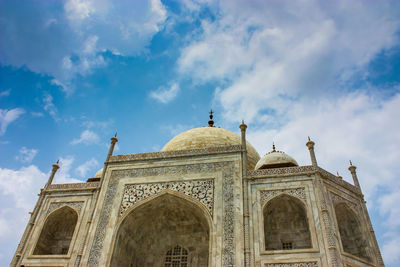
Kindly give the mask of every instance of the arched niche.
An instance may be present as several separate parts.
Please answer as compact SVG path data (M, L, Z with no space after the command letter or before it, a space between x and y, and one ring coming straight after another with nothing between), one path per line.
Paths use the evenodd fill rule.
M265 205L263 210L265 243L265 250L284 250L312 248L311 238L307 216L307 214L304 203L297 198L284 194L276 197L271 200Z
M357 217L356 213L351 209L344 203L340 203L335 206L335 210L337 222L340 234L342 245L344 251L355 256L369 260L370 259L367 252L367 248L368 246L363 235L361 226Z
M110 262L110 266L117 267L129 266L130 267L153 266L167 266L167 255L172 248L180 247L183 251L187 251L187 266L208 266L209 255L210 227L209 221L203 209L193 202L179 196L168 193L165 193L131 209L127 215L121 221L117 232L114 238L114 246L112 256Z
M62 207L53 212L48 216L44 225L33 253L35 255L64 255L68 254L69 249L70 245L78 219L78 215L76 211L71 208L67 206Z

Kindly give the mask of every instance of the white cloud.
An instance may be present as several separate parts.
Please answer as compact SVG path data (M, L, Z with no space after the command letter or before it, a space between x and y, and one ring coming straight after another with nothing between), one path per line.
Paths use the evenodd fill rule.
M7 89L9 90L1 91L0 93L0 97L2 97L9 96L11 91L11 89Z
M380 216L385 219L382 223L383 227L385 227L385 236L383 246L381 246L384 259L387 265L391 264L394 265L399 262L400 258L400 247L397 245L400 241L400 209L398 204L400 201L400 187L398 182L392 184L390 191L385 194L380 196L378 200L378 205Z
M73 164L75 160L76 159L72 156L68 156L64 157L60 157L59 160L60 169L58 170L57 174L54 179L53 184L75 183L82 182L81 180L75 178L70 175Z
M212 21L202 20L202 33L194 38L182 51L178 64L181 74L191 77L197 82L206 82L211 80L226 81L225 85L216 93L216 102L223 107L225 116L232 121L244 116L249 122L259 116L266 108L284 110L279 104L287 98L295 98L299 96L317 97L328 93L337 94L337 87L348 80L351 74L360 70L381 51L394 45L397 41L397 36L400 20L395 18L393 6L386 4L379 5L370 2L354 1L342 1L333 3L313 1L306 2L281 1L274 3L253 0L251 5L246 1L219 1L218 16Z
M64 6L66 13L68 19L72 21L81 20L82 20L89 17L91 13L95 11L95 7L93 1L81 0L70 0L66 2Z
M51 82L51 84L55 85L60 87L63 92L67 94L65 95L70 95L74 90L69 86L64 83L63 83L56 79L52 79ZM52 99L52 98L49 94L45 96L45 100L47 98L51 103ZM70 67L72 68L72 64ZM66 62L65 64L67 64Z
M397 235L388 242L386 243L382 246L382 254L386 265L390 264L394 266L399 263L400 257L400 246L398 245L400 241L400 236L398 235Z
M55 8L50 12L47 3L43 2L32 4L28 3L20 4L11 2L3 6L4 11L1 15L2 26L0 35L5 36L0 53L1 63L6 65L25 66L34 72L51 75L66 94L73 92L74 88L73 80L78 75L86 75L96 68L105 67L107 63L103 56L105 51L109 51L127 56L135 56L146 51L146 48L155 34L161 30L167 18L167 11L160 0L136 1L126 1L115 3L109 0L69 0L57 2ZM27 12L38 15L31 18L23 15Z
M53 102L53 97L49 94L45 93L42 100L44 105L43 106L44 110L48 112L51 117L56 120L59 120L57 113L58 112L56 107Z
M15 108L10 110L4 109L0 109L0 136L5 134L5 133L7 129L8 125L17 119L23 114L25 113L24 109L20 108Z
M392 188L392 192L389 193L380 197L379 200L379 209L382 216L388 215L388 219L385 222L386 226L387 226L391 228L400 227L400 208L398 204L399 202L400 204L400 187L396 188ZM400 183L395 183L397 184L393 184L393 186L399 186Z
M23 209L27 214L28 209L32 208L32 203L34 203L35 195L40 192L40 187L44 186L47 179L47 174L43 173L34 165L31 165L27 167L22 167L21 169L17 170L6 169L0 168L0 192L3 198L6 196L15 203L12 205L19 209ZM7 207L9 205L4 205L3 208Z
M94 128L98 130L105 130L108 128L114 123L113 120L99 121L89 120L87 117L83 116L80 118L84 121L80 124L83 126L89 129L93 129Z
M152 91L150 94L150 97L164 104L165 104L173 100L177 95L179 91L179 86L177 83L173 83L169 88L161 87L159 87L156 91Z
M37 195L40 191L40 189L45 183L47 179L47 174L43 173L36 166L32 165L28 167L24 167L18 170L6 169L0 168L0 246L2 249L2 254L8 256L0 259L3 265L9 264L12 255L14 254L16 247L15 245L10 246L10 244L18 244L29 218L28 212L33 210L34 204L37 200Z
M42 117L45 115L41 112L31 112L31 115L34 117Z
M167 16L167 12L164 6L160 0L150 0L150 9L152 13L152 19L147 24L150 30L156 31L156 32L160 30L161 29L160 25L166 20Z
M4 218L6 215L6 211L1 211L0 209L0 237L1 237L5 236L10 233L11 228L8 224L7 220Z
M22 147L19 151L19 155L15 157L17 158L16 159L24 163L31 163L32 161L35 157L38 152L38 150L36 149L29 149L25 147Z
M96 50L96 45L99 38L95 35L91 36L89 36L86 41L85 40L83 52L86 54L93 54Z
M77 172L79 176L83 178L86 177L86 176L89 171L93 171L94 169L98 167L99 163L95 158L91 158L91 159L87 161L81 165L76 168L76 174Z
M91 144L95 144L99 142L99 136L94 132L90 130L84 130L78 139L74 139L69 143L74 145L78 144L82 144L80 143L87 145Z

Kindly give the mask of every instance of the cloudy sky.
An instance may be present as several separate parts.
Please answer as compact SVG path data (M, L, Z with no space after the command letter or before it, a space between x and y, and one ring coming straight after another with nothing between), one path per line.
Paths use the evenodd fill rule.
M351 181L347 168L349 158L355 163L385 263L390 267L398 266L400 259L400 148L400 1L277 1L236 0L232 1L123 1L97 0L37 1L0 1L0 266L8 265L19 241L40 189L46 182L52 164L59 158L62 166L55 179L56 183L84 181L102 167L110 137L118 132L117 154L123 154L159 151L168 140L184 130L207 125L209 108L215 110L216 125L237 132L242 118L248 125L248 138L261 155L270 150L272 142L292 156L302 165L310 164L306 142L308 135L316 142L316 155L320 166Z

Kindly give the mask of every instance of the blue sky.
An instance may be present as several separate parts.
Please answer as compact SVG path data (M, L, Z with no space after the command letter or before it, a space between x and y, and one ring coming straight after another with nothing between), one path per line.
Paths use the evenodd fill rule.
M333 173L339 172L350 183L352 178L347 170L349 158L357 166L360 180L380 246L387 266L397 266L400 259L400 192L400 124L398 118L400 111L400 9L398 1L169 1L122 1L96 0L38 1L0 1L0 265L8 265L37 198L37 194L47 179L52 164L59 158L62 166L54 181L58 183L84 181L100 169L105 158L110 137L118 131L119 142L115 152L121 154L159 151L172 137L185 130L207 124L209 108L215 109L215 124L236 132L242 118L248 123L248 139L261 155L270 150L272 141L304 166L310 163L305 144L308 135L316 142L317 160L322 167Z

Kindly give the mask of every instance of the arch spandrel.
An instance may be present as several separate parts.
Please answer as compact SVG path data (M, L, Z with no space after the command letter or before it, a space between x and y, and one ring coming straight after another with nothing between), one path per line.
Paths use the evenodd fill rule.
M201 264L208 264L209 260L210 239L211 227L211 218L206 208L195 200L191 199L178 192L176 192L172 191L165 191L151 198L142 201L136 205L131 207L118 221L113 239L113 243L111 247L109 263L110 266L146 266L147 263L153 266L163 266L166 250L176 245L187 248L189 252L189 262L196 262L202 266Z
M123 194L119 210L119 216L121 216L127 212L130 208L138 203L146 200L147 199L151 199L164 192L169 192L172 194L177 191L178 195L186 196L197 201L203 205L211 215L213 215L214 201L214 179L205 179L203 180L198 180L178 181L154 183L130 184L126 184L123 190Z
M77 213L78 217L82 209L84 201L75 201L73 202L54 202L50 203L50 205L47 211L46 216L47 216L57 210L62 208L67 207L75 211Z
M136 209L143 205L165 195L175 196L191 203L199 209L200 209L207 220L209 227L212 227L212 219L213 221L212 215L207 207L201 202L194 198L183 193L179 192L170 189L166 189L161 191L156 194L144 199L139 201L132 205L121 214L120 212L120 214L116 224L118 228L119 226L128 215Z
M331 193L331 199L334 207L335 207L340 204L345 204L347 208L351 209L353 212L359 216L361 216L360 210L361 212L361 208L356 201L357 200L350 200L346 198L340 196L332 192Z
M266 204L270 201L282 195L286 195L292 197L299 200L300 201L306 206L307 206L307 200L304 186L299 188L280 189L270 190L261 190L260 193L260 199L262 207L263 210Z

